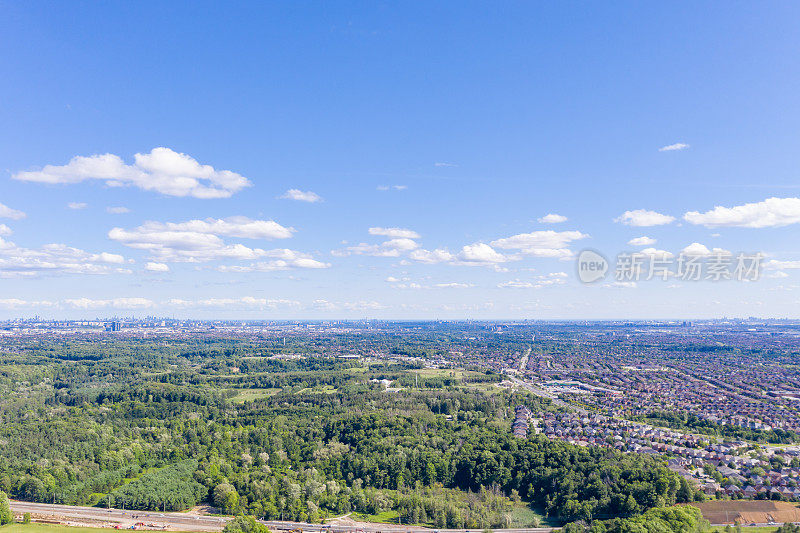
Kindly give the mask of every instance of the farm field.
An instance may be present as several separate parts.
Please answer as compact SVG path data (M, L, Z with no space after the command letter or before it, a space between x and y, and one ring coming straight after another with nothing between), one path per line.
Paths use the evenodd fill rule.
M719 500L715 501L699 502L690 504L700 509L705 519L714 524L767 524L773 522L780 524L787 522L800 522L800 507L793 503L765 500Z

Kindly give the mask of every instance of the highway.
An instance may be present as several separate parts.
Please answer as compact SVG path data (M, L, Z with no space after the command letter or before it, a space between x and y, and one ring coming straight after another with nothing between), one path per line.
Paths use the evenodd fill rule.
M40 521L54 521L62 523L79 523L83 525L95 525L99 527L113 527L118 524L122 529L141 522L147 525L146 529L161 529L174 531L216 532L222 530L231 518L225 517L192 515L184 513L161 513L149 511L134 511L111 508L84 507L11 501L10 505L13 512L17 514L31 513L32 519ZM273 531L281 530L288 531L300 529L304 532L359 533L480 533L481 529L445 529L437 530L416 526L359 523L352 525L328 525L283 521L261 521ZM515 529L493 529L497 533L550 533L554 528L517 528Z

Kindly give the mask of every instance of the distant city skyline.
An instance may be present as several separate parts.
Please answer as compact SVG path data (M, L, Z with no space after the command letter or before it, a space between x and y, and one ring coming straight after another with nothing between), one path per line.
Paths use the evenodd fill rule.
M630 2L610 5L506 3L502 4L262 3L77 4L3 3L0 44L6 52L0 62L0 162L0 319L37 316L64 319L145 316L209 319L699 319L719 317L798 317L800 286L799 106L798 5L791 3L647 5ZM675 270L681 257L712 257L763 256L758 279L712 281L654 269L658 260ZM576 259L587 248L610 260L605 277L589 284L578 281ZM615 260L621 254L642 259L641 277L615 278Z

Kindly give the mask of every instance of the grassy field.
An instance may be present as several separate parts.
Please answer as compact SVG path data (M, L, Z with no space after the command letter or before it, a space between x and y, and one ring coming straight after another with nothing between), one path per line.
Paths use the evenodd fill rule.
M397 524L399 515L397 511L393 510L371 515L366 515L358 513L353 513L352 517L356 520L367 522L391 524Z
M515 506L510 515L510 528L541 527L557 527L562 525L556 521L549 520L529 506L524 504Z
M464 377L465 371L457 369L442 369L425 368L421 369L414 369L410 371L418 374L423 377L454 377L460 379Z
M237 390L237 394L232 399L233 402L238 403L255 400L268 397L281 391L283 389L277 388L266 388L262 389L241 389Z

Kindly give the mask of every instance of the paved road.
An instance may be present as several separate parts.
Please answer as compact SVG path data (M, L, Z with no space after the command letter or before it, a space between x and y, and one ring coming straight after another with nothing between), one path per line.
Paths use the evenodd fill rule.
M557 398L557 396L531 383L506 374L505 378L509 380L535 395L544 398L551 400L556 405L584 414L588 414L587 410L571 404Z
M198 516L181 513L162 513L143 511L124 511L120 509L108 509L11 501L11 510L18 514L29 513L36 519L51 519L56 520L95 523L114 523L126 528L139 522L170 530L215 532L222 530L230 518L210 516ZM441 533L480 533L481 529L465 530L448 529L436 530L414 526L404 526L381 524L360 524L356 526L335 525L331 526L298 522L278 521L263 521L272 531L281 530L288 531L300 528L303 532L360 533L431 533L435 531ZM550 533L554 528L521 528L519 529L495 529L495 533Z

